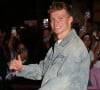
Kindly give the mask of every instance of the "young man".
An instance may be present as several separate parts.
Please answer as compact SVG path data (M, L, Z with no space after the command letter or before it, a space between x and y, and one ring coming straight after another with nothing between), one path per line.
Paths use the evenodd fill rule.
M9 67L10 69L14 69L17 71L16 74L18 76L23 76L23 77L35 80L38 80L43 79L40 90L86 90L87 88L88 79L89 75L89 66L90 62L87 49L81 40L77 35L74 29L71 29L72 24L73 20L70 7L63 2L53 2L51 6L50 7L49 14L50 12L50 23L53 31L56 35L58 40L57 41L54 46L54 49L52 46L49 50L44 60L39 62L39 64L23 65L22 64L20 56L18 56L18 60L12 60Z

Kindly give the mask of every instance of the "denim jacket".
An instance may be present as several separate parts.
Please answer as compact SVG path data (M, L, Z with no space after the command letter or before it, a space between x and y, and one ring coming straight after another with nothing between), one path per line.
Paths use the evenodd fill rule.
M88 52L84 44L76 33L74 29L72 29L70 33L59 43L61 44L59 44L56 42L54 46L54 52L52 48L52 46L49 50L44 60L41 60L39 64L31 64L26 66L26 65L23 66L23 70L19 72L16 72L16 75L19 76L23 76L23 77L35 80L38 80L43 79L40 90L87 90L87 87L89 75L89 69L90 61Z

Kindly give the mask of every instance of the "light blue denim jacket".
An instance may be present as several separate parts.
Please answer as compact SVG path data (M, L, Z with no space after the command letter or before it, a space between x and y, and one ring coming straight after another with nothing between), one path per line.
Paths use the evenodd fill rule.
M24 66L23 70L19 72L16 72L17 77L18 76L21 76L29 79L38 80L43 79L40 90L87 90L87 87L89 75L89 69L90 61L88 52L84 44L81 40L76 33L74 29L72 29L70 33L62 40L60 44L59 44L56 42L54 46L54 53L52 48L53 47L51 47L46 56L44 60L40 61L40 63L39 64L35 64L25 65Z

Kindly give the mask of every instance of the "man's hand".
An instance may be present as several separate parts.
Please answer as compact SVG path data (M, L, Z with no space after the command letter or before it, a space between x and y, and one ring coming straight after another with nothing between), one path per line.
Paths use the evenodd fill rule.
M18 59L11 60L11 61L9 65L9 69L17 71L21 71L23 68L21 57L22 56L18 55Z

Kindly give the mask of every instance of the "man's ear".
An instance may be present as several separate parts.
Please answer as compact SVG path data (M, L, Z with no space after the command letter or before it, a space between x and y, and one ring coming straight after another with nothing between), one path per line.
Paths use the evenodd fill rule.
M69 21L71 24L73 22L73 18L74 17L70 16Z

